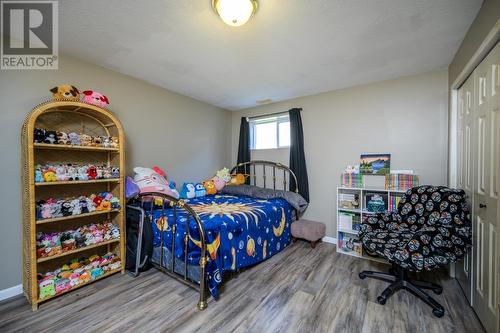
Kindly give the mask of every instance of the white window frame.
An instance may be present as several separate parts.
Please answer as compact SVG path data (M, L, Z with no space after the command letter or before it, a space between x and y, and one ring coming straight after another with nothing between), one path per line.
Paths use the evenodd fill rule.
M250 149L255 150L261 150L278 149L289 148L291 145L281 145L279 138L280 138L279 133L280 124L283 123L290 122L288 113L282 115L253 119L249 121L250 133ZM257 148L255 139L256 131L255 127L259 124L266 124L268 123L275 123L276 133L276 137L277 147L271 148Z

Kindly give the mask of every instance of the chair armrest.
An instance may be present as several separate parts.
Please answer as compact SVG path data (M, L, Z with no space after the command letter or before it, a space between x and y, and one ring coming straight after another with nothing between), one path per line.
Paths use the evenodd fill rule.
M380 213L370 216L364 221L362 221L361 228L361 233L364 233L378 230L382 231L393 230L395 224L399 224L401 220L401 216L397 213L391 212L385 211L387 212ZM396 223L390 223L394 221Z

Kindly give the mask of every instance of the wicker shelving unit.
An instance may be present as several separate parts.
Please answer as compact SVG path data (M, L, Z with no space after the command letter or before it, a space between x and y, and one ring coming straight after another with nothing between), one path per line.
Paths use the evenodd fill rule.
M25 120L22 129L22 166L23 200L22 204L23 224L23 286L24 294L34 310L38 309L38 304L120 271L124 273L125 263L124 190L124 180L125 158L124 154L125 140L123 129L119 121L111 112L96 106L80 102L62 100L43 103L35 107ZM106 272L103 276L84 284L78 285L55 296L39 299L37 275L57 268L72 258L85 257L95 254L102 255L108 252L115 252L121 259L121 268ZM108 220L120 228L120 238L80 248L49 257L37 258L36 247L36 233L40 231L47 232L73 229L88 223L96 223ZM63 198L98 193L104 191L111 192L120 199L121 209L94 212L85 214L39 220L36 219L36 200L51 198ZM34 174L36 164L57 163L68 162L86 164L104 164L120 167L120 178L83 181L70 181L46 183L35 183ZM119 140L119 148L77 146L34 143L34 128L41 128L59 131L83 133L93 136L117 136Z

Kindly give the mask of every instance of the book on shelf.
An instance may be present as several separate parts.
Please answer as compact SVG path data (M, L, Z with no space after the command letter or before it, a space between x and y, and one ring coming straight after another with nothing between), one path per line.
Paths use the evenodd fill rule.
M395 212L397 212L397 208L401 199L401 196L397 195L392 195L389 199L388 207L388 211Z
M342 187L361 188L363 187L363 175L361 174L347 173L342 173L340 179L341 177L341 185Z
M391 190L400 190L405 191L413 187L419 186L419 176L412 174L390 174L386 176L386 189Z

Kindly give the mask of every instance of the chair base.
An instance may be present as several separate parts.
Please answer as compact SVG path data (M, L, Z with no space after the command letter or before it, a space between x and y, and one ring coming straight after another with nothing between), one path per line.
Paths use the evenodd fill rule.
M396 292L402 289L405 289L421 299L433 309L433 314L437 317L443 317L445 312L443 307L433 298L426 293L423 289L431 290L436 294L441 294L443 290L441 286L440 286L431 282L409 279L407 270L393 264L393 266L388 273L369 271L364 271L359 274L359 278L364 279L367 277L378 279L390 283L390 285L383 291L381 295L377 297L377 302L382 305L384 305L389 297L390 297Z

